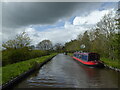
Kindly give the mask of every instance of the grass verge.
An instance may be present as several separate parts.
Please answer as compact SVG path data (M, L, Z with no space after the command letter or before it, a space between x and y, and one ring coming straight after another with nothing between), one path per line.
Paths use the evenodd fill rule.
M105 62L103 63L109 66L113 66L112 67L120 69L120 65L119 60L111 60L107 58L101 58L101 61Z
M12 64L2 67L2 82L0 83L4 84L11 80L12 79L27 71L33 67L35 63L41 63L50 58L56 55L56 53L53 53L53 54L46 56L41 57L32 59L25 61L20 62Z

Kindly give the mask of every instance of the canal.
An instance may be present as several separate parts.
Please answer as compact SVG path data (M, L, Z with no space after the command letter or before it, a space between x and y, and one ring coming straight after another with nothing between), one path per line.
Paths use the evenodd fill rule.
M38 71L37 71L25 79L17 85L16 86L15 88L49 88L118 88L118 72L105 68L94 68L86 66L83 65L79 63L74 60L69 56L62 54L58 54L60 55L55 56L52 60L45 65Z

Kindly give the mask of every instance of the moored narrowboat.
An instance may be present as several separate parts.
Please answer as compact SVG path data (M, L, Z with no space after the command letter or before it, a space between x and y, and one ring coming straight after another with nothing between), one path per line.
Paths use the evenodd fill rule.
M99 67L103 67L104 66L102 62L101 60L100 62L100 55L97 53L91 53L93 52L89 53L85 53L75 52L72 58L76 60L85 65Z

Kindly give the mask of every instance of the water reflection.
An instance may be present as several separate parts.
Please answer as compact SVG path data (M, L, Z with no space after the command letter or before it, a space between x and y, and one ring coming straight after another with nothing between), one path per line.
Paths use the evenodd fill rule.
M97 87L102 88L102 87L105 88L109 88L118 87L118 78L119 80L118 76L118 72L116 72L112 70L104 68L98 68L85 66L81 64L80 63L80 67L82 67L88 77L88 83L90 88L99 88Z

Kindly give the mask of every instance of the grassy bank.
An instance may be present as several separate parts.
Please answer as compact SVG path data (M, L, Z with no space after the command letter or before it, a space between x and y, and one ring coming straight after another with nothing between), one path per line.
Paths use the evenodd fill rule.
M101 61L105 62L103 63L109 66L113 66L112 67L120 69L120 65L119 60L111 60L107 58L101 58Z
M18 76L23 73L35 66L36 63L41 63L50 58L54 56L55 55L57 54L55 53L52 54L47 56L45 56L41 57L32 59L26 61L22 61L17 63L12 64L2 67L2 84L3 84Z

